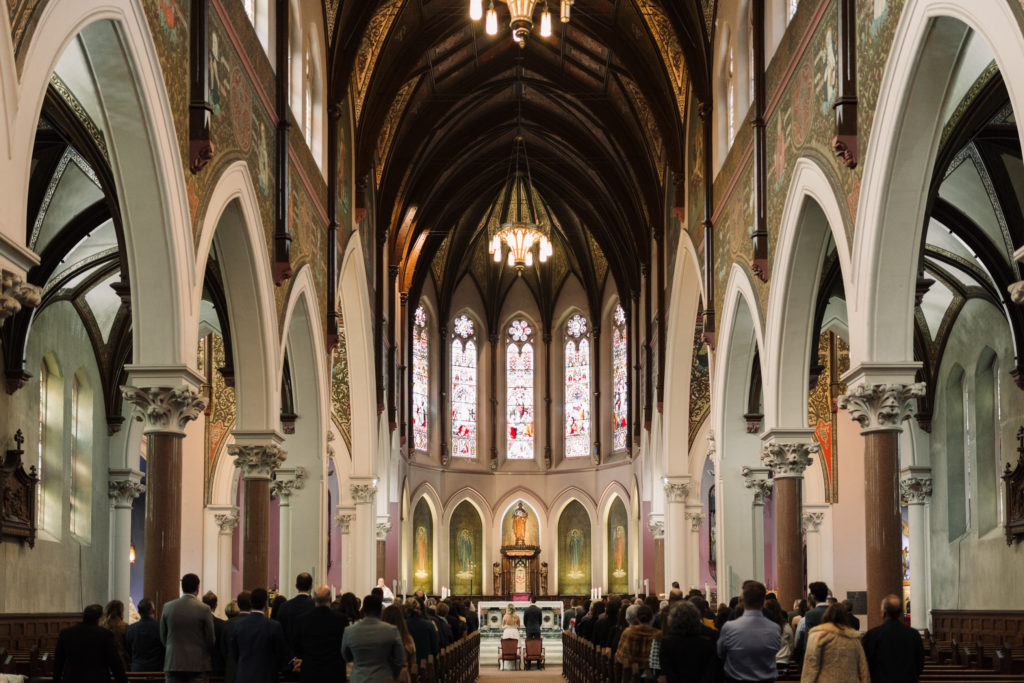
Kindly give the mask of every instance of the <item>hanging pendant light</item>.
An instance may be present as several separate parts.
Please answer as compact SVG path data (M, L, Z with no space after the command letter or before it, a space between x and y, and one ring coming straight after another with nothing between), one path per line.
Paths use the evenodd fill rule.
M515 139L513 153L506 182L499 200L492 208L491 215L487 218L489 250L496 263L501 263L503 250L507 248L507 265L514 268L520 276L526 268L532 267L535 261L534 246L537 252L536 259L543 263L554 253L549 239L550 225L539 214L523 137L519 134Z
M548 4L549 0L498 0L505 3L509 11L509 26L512 32L512 40L522 48L525 47L526 41L533 29L535 9L541 5L541 20L540 33L542 37L550 37L552 33L552 17ZM494 7L494 0L489 0L489 7L486 13L486 31L488 35L496 35L498 31L497 13ZM482 0L470 0L469 14L472 20L477 21L483 17L483 11ZM560 9L560 19L563 24L570 21L570 9L575 0L561 0Z
M483 15L483 11L482 0L470 0L470 10L469 12L471 20L476 21L480 20Z

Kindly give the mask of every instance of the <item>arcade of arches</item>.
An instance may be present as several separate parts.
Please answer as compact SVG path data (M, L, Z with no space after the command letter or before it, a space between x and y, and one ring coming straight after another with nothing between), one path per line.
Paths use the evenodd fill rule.
M4 441L0 613L68 613L94 601L176 598L179 575L190 570L222 597L261 584L288 593L295 573L362 595L381 577L397 589L485 596L664 592L673 580L727 599L747 577L761 579L788 604L818 578L866 612L890 591L906 595L915 627L928 627L931 609L991 609L1024 604L1022 485L1003 474L1018 463L1017 431L1024 421L1024 163L1024 70L1024 4L1009 0L575 0L569 21L513 42L506 5L499 1L497 36L469 17L467 0L11 0L0 14L0 262L2 266L0 436ZM544 243L518 264L498 232L519 225L543 231ZM18 457L37 480L14 472Z

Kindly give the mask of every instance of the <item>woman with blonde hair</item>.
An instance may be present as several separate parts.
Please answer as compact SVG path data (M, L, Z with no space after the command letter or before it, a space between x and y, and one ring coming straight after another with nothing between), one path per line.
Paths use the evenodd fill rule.
M127 624L124 620L124 604L119 600L111 600L106 606L99 625L113 633L117 652L126 670L130 670L130 661L127 650L126 636Z
M506 612L502 620L503 633L502 634L502 639L514 639L519 640L521 623L520 619L513 604L510 603L507 607Z
M838 602L828 607L822 618L822 623L812 628L809 633L801 677L801 683L870 683L870 676L865 654L860 641L860 633L847 625L847 613L843 604Z

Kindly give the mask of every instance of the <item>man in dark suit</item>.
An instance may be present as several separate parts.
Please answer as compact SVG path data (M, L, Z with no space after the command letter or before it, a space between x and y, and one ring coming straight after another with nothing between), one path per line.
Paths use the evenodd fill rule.
M536 604L536 597L531 594L530 601L530 605L524 610L523 621L527 639L541 638L541 629L543 618L541 609Z
M197 599L200 582L198 575L188 573L181 580L183 596L164 605L160 621L160 638L166 649L164 669L168 683L196 681L205 681L211 668L211 654L216 642L212 611Z
M128 626L126 632L126 640L130 661L130 671L135 672L154 672L163 670L165 657L165 649L160 639L159 626L154 617L155 609L153 602L148 598L143 598L139 604L140 621Z
M250 592L251 614L239 619L232 629L229 656L235 662L235 680L245 683L277 683L279 673L293 661L280 624L268 618L265 612L269 595L265 589L257 588Z
M210 610L213 614L215 639L215 644L211 652L211 674L217 676L224 675L228 649L227 636L227 621L216 616L215 612L218 604L218 596L209 590L203 597L202 601Z
M467 635L479 630L479 618L477 612L472 603L468 598L464 604L467 627Z
M251 613L251 608L250 591L244 590L237 595L236 600L239 609L239 613L227 621L225 629L225 641L227 652L225 663L225 679L226 683L235 683L235 662L230 655L230 650L231 636L236 625Z
M917 683L924 666L925 655L921 637L917 630L903 624L902 604L898 596L889 595L883 600L882 607L884 623L867 631L862 640L872 683Z
M286 640L290 645L294 645L295 628L300 619L314 610L314 602L310 595L312 587L312 578L310 574L303 572L297 576L295 584L297 595L286 602L279 608L277 615L277 621L281 624Z
M122 662L116 648L113 632L97 625L104 610L101 605L93 604L84 609L82 622L60 631L55 652L53 681L59 683L64 679L78 683L109 683L112 674L117 683L126 683L127 679Z
M406 626L415 644L417 662L427 659L429 655L437 656L440 650L440 643L439 634L433 623L424 615L419 601L414 598L408 598L405 604Z
M293 653L301 662L301 669L298 680L304 683L345 683L345 662L340 651L347 622L346 617L330 608L331 598L331 590L327 585L320 585L313 595L314 609L298 619L294 627Z
M381 620L382 601L379 596L371 594L363 599L363 619L345 629L342 642L342 653L346 661L353 662L351 683L375 683L396 677L406 662L405 651L398 628Z

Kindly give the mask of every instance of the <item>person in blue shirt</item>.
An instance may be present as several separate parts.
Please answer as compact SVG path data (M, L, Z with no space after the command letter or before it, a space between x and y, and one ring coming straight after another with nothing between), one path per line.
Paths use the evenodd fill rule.
M776 655L781 645L781 632L778 624L765 617L762 612L766 596L766 587L760 582L749 580L742 585L743 615L722 625L717 645L717 654L724 664L725 679L731 683L776 681L777 676Z

